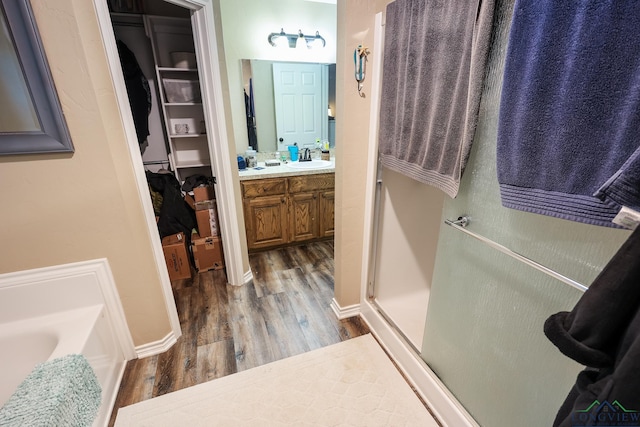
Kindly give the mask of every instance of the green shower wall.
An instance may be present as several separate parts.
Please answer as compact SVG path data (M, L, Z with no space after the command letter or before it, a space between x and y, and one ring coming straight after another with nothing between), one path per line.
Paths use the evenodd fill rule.
M489 427L550 426L557 411L570 389L581 366L561 355L543 334L543 323L548 316L556 312L571 309L580 297L580 292L450 227L443 226L439 236L433 281L425 328L422 357L480 425ZM468 229L506 246L587 286L629 235L628 231L594 226L502 208L500 202L496 171L496 144L499 103L508 33L514 0L498 1L489 66L486 77L476 138L458 197L444 201L443 219L468 215L472 218Z

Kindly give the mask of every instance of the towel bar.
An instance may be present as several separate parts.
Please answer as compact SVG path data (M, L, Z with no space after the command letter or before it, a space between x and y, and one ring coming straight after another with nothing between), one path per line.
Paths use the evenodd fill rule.
M470 231L465 228L470 222L469 216L462 216L455 220L445 219L444 223L466 234L479 240L497 250L536 269L570 286L583 292L589 288L586 286L569 278L524 256L519 254L504 246L485 237L479 235Z

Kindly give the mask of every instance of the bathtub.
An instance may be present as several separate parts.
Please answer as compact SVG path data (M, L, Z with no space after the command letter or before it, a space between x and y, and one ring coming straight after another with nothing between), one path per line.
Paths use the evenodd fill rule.
M0 275L0 408L37 364L70 354L81 354L85 356L95 373L102 389L102 401L93 427L107 426L127 360L132 358L132 347L126 334L124 319L107 263L101 260L79 263Z
M113 377L121 368L122 359L118 352L106 325L104 306L98 305L13 322L0 324L0 406L4 405L18 386L24 380L37 364L69 354L82 354L86 357L93 369L103 390L101 406L93 426L106 425L112 405L110 391L114 388Z

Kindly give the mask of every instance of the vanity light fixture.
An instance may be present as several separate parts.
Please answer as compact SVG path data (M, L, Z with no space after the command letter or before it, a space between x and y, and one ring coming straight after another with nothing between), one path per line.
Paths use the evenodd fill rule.
M285 47L294 48L305 43L307 48L325 47L326 43L325 39L324 39L317 30L315 35L305 35L299 30L297 34L291 34L285 33L283 29L278 33L272 33L268 35L268 40L271 45L275 47Z

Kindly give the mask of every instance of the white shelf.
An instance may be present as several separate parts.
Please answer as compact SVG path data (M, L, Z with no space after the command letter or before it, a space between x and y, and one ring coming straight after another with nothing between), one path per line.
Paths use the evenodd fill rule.
M200 132L204 114L202 107L202 102L171 103L166 101L164 84L159 84L163 116L170 150L171 165L179 182L183 182L190 174L197 173L210 174L211 160L206 134ZM190 19L184 18L171 18L145 15L145 25L150 38L154 57L157 81L162 82L172 79L191 81L198 81L198 68L175 68L173 64L170 52L191 52L195 51ZM175 134L175 123L181 121L186 122L189 126L187 130L194 133Z
M206 136L206 134L200 133L190 133L186 134L173 134L169 135L171 139L172 138L195 138L203 136Z
M202 105L201 101L200 103L164 103L162 104L168 107L183 106L202 106Z
M201 163L189 162L181 162L176 165L177 170L178 169L184 169L188 168L201 167L210 166L210 163L200 162Z
M196 73L199 71L196 69L176 68L172 67L157 67L158 71L161 72L181 72L186 73L190 72L192 73Z

